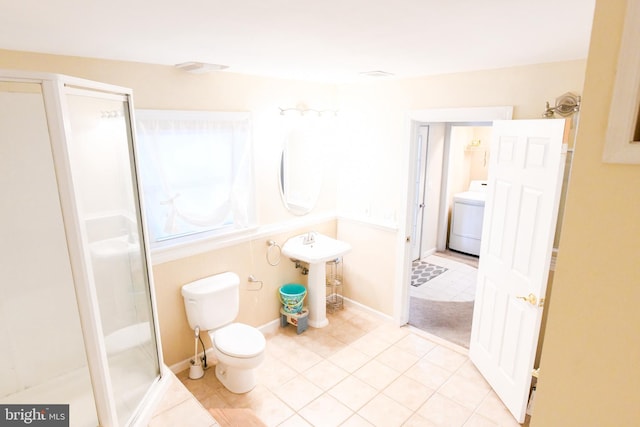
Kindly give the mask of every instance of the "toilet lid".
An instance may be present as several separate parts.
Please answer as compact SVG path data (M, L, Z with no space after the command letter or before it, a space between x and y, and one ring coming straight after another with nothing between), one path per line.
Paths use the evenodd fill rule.
M233 357L246 358L254 357L264 351L266 344L264 336L259 330L251 326L239 323L234 323L215 331L214 337L215 345L221 352Z

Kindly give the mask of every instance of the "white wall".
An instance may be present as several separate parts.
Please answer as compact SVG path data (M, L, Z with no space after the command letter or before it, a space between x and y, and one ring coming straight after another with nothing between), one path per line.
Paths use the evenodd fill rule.
M473 140L480 143L480 145L471 149L467 150L466 154L469 159L470 167L470 171L469 175L470 180L487 180L488 176L488 168L490 152L489 148L491 140L491 126L479 126L474 127Z
M25 93L13 87L14 93L0 92L0 132L2 136L0 162L0 192L4 199L2 211L3 226L0 238L0 339L2 346L0 357L0 397L30 387L86 365L85 355L64 230L42 97L38 92Z
M350 119L345 133L347 145L343 154L337 193L337 208L344 216L358 218L372 224L370 239L362 238L350 241L356 252L365 251L378 240L387 244L394 241L395 247L385 247L385 256L374 260L346 259L352 264L347 271L345 264L345 282L351 281L348 271L364 271L374 264L388 266L372 281L361 277L353 281L368 294L368 302L372 307L389 315L397 314L398 302L392 303L403 276L402 254L405 246L405 236L409 235L406 222L407 215L409 155L411 128L410 111L432 108L514 106L514 118L539 118L544 110L545 103L568 91L581 93L584 76L585 60L435 76L403 80L387 80L363 84L344 85L339 88L340 112ZM358 224L358 234L349 231L351 223L340 220L338 237L348 236L354 239L358 235L365 236ZM379 235L378 223L393 231L393 236Z
M639 284L640 224L640 165L608 164L601 161L609 122L614 119L609 114L623 23L628 14L625 0L597 0L584 91L584 95L566 207L554 284L548 304L548 320L540 364L541 371L531 425L535 427L562 426L636 426L640 417L640 397L637 390L640 379L640 341L638 337L640 288Z

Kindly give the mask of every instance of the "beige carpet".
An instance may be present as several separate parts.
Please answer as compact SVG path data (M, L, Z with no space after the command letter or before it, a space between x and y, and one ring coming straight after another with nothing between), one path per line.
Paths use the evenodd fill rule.
M420 329L466 348L469 348L474 302L448 302L436 301L411 297L410 304L409 324Z

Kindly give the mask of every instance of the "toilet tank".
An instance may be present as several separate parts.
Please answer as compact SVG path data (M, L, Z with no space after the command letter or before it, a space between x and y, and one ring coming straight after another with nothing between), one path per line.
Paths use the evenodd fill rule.
M182 293L189 325L193 330L197 325L202 330L211 330L219 328L234 321L238 314L239 308L239 276L232 272L226 272L185 284L182 288Z

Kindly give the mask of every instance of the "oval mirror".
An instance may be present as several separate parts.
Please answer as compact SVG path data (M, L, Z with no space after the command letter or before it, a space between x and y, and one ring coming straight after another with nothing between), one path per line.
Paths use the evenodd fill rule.
M309 213L315 206L321 190L323 178L323 164L318 135L312 128L300 126L290 131L286 138L282 152L280 166L279 181L282 200L286 208L295 215L303 215Z

